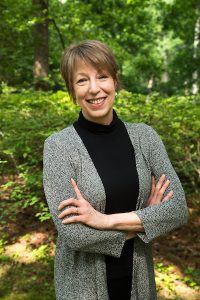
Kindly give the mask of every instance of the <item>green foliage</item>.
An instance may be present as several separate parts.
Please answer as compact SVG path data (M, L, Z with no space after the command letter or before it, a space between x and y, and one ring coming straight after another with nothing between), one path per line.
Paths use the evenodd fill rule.
M5 192L10 193L9 200L9 209L6 201L2 202L1 209L0 223L4 224L5 220L14 220L17 213L26 208L31 207L33 212L42 221L49 219L50 215L46 204L42 186L42 156L44 140L53 133L68 126L77 118L79 109L71 101L66 93L61 91L54 93L34 92L30 90L19 93L6 93L1 95L0 102L0 120L1 134L2 138L0 142L0 159L2 163L0 167L1 176L14 176L2 188ZM174 97L162 99L157 95L152 94L150 98L143 95L135 94L122 90L119 94L115 104L115 108L120 117L125 121L130 122L143 122L153 126L161 136L168 150L169 156L183 183L186 190L191 193L197 192L199 187L199 167L200 163L199 159L200 143L198 134L200 130L200 114L198 98L192 97Z
M184 273L185 275L183 279L184 282L189 286L195 290L200 290L200 269L196 269L191 267L188 267L185 271Z
M1 134L2 138L0 144L0 159L2 163L0 167L1 176L13 175L14 179L5 184L3 188L6 191L11 190L10 200L12 204L9 206L9 210L2 210L1 222L3 222L3 216L13 219L18 211L24 208L31 206L36 209L37 216L43 221L50 217L45 202L40 200L45 198L42 191L42 176L41 172L42 166L42 158L43 144L46 137L63 127L67 126L75 120L77 113L76 109L73 107L69 98L64 92L58 92L54 94L29 91L25 91L22 93L17 93L13 94L7 93L1 95L1 100L0 104L1 108L0 117Z
M0 273L0 299L5 300L45 300L55 300L55 296L53 278L53 259L49 257L48 263L42 261L33 263L17 263L11 259L3 259L1 255L0 260L1 264Z
M4 239L0 239L0 255L4 252L6 244L7 244L7 241Z
M198 291L200 286L200 270L195 268L191 267L186 268L184 272L184 276L180 276L176 275L174 279L173 279L171 275L176 272L175 271L173 266L167 265L161 262L157 262L159 263L156 263L155 268L159 274L160 279L164 282L165 287L166 287L171 291L175 291L175 284L174 280L179 281L181 281L185 283L194 290Z
M38 248L33 250L31 254L31 255L34 259L38 261L42 261L44 262L48 260L51 249L52 248L48 245L42 245Z
M116 103L116 108L122 118L123 119L132 122L144 122L154 127L157 131L163 140L168 152L169 156L185 187L188 191L197 193L200 183L200 178L199 174L200 166L200 142L199 138L200 124L200 120L199 97L185 97L177 96L162 99L159 95L153 95L149 98L142 95L134 95L126 91L122 91Z
M10 85L19 85L27 86L27 83L32 81L32 56L33 52L32 47L33 47L32 34L32 27L31 23L32 11L31 2L28 0L17 1L5 0L1 0L0 7L0 23L1 29L0 33L1 47L1 54L0 77L0 82L9 82Z
M170 273L172 272L173 268L173 266L164 265L163 263L158 263L155 265L155 269L159 272L161 279L164 284L164 285L168 290L173 291L175 290L174 284L173 280L170 275L171 275Z
M108 44L113 50L119 62L124 88L135 93L148 93L153 90L165 95L182 94L191 94L191 88L194 81L192 75L194 71L199 69L199 45L196 54L194 59L194 34L196 22L199 15L199 9L195 0L186 1L160 0L126 0L110 0L104 1L90 0L84 1L80 0L70 1L51 0L49 4L49 71L48 81L50 88L57 90L63 87L59 70L60 59L63 48L74 42L86 39L98 39ZM32 73L34 45L33 34L33 27L40 19L36 17L31 1L25 0L1 0L0 7L0 25L2 29L0 33L1 49L0 82L5 82L12 86L31 87L34 81ZM152 88L148 85L152 81ZM195 81L199 84L199 78Z

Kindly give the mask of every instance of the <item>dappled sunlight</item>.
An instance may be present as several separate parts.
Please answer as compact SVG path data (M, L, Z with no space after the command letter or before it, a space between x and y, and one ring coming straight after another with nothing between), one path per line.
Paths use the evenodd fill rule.
M180 297L177 299L186 300L198 300L200 296L199 292L195 290L193 290L184 282L184 278L183 274L179 276L179 271L177 274L177 267L175 266L169 266L164 268L168 271L162 271L156 270L155 272L156 276L156 280L157 290L159 296L158 300L166 299L173 300L178 298L176 297Z
M41 222L35 218L33 213L32 208L26 208L15 216L14 220L10 219L10 215L5 215L4 219L7 223L1 224L1 246L0 259L1 263L0 272L0 296L1 300L28 300L32 299L43 300L50 300L54 299L53 282L53 264L55 249L56 232L52 220ZM199 282L197 278L199 265L199 245L197 242L199 223L199 210L191 205L190 211L190 220L188 224L166 236L157 239L154 243L154 258L157 288L158 296L158 300L196 300L200 299L200 295L197 290ZM9 191L4 191L3 203L9 202ZM47 291L43 290L43 297L39 291L44 289L45 285L51 286L47 296ZM6 283L9 277L9 284Z
M37 259L45 258L46 255L54 256L55 247L53 243L49 243L45 245L45 244L48 240L47 234L46 234L42 232L34 232L32 233L26 234L18 238L16 243L10 244L6 246L5 247L5 255L12 258L15 262L26 263L31 263L37 261Z
M30 285L40 285L47 281L47 276L51 275L51 280L53 283L53 263L55 251L55 244L53 240L53 235L49 236L46 232L37 230L18 236L17 241L6 244L4 253L1 255L6 257L0 269L0 276L1 282L5 282L5 278L12 277L9 295L2 299L6 300L29 299L28 292L22 290L25 288L23 282L24 281ZM184 269L185 262L180 260L183 264L176 264L164 255L159 254L155 258L155 271L158 296L158 300L173 300L177 299L184 300L198 300L200 295L195 289L187 285L184 280L185 276L183 271ZM27 274L30 275L27 282ZM53 293L49 299L53 299ZM11 275L14 269L14 274Z
M11 267L9 264L3 264L5 265L2 264L0 268L0 279L5 276L6 276L6 275ZM8 261L8 258L4 257L5 260Z

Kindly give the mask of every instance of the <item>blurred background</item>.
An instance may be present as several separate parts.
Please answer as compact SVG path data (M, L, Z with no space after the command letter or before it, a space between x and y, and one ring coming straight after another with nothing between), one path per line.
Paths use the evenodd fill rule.
M79 109L70 100L59 71L60 59L64 49L72 43L87 39L98 39L112 48L119 64L122 85L122 89L117 96L115 108L122 120L129 122L144 122L154 127L163 140L173 165L177 172L185 190L191 219L187 225L155 241L154 250L156 277L159 300L170 299L194 300L200 299L200 243L199 226L200 198L199 194L200 180L200 0L194 0L100 0L31 0L1 0L0 5L0 231L0 300L55 300L53 282L53 262L55 250L56 234L47 206L42 186L42 155L44 140L51 134L71 124L77 118Z

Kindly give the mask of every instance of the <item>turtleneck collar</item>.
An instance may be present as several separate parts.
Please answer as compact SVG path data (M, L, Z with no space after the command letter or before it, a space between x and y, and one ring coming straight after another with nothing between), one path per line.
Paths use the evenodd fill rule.
M83 128L84 128L89 131L94 133L101 134L106 133L110 133L114 131L120 126L121 122L121 121L118 117L115 111L113 109L113 119L109 125L104 125L87 120L83 115L82 111L80 111L78 120L77 121L78 125Z

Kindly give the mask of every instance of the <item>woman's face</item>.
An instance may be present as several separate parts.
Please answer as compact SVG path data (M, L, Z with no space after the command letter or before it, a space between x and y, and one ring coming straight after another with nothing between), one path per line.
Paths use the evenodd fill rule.
M113 107L115 96L115 83L113 79L110 74L106 71L102 70L100 71L96 69L91 65L87 64L83 62L80 62L74 74L73 81L74 97L75 95L76 103L81 107L84 117L88 120L98 123L107 125L112 121L113 115Z

